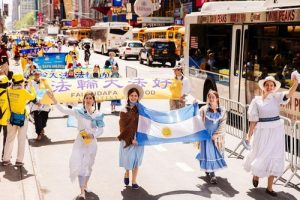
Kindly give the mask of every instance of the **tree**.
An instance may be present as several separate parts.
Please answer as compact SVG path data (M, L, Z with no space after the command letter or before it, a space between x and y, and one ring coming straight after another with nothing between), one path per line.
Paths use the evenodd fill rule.
M25 15L18 21L14 24L15 31L16 30L23 28L26 28L35 24L35 16L34 18L35 12L33 11L31 12L30 12Z

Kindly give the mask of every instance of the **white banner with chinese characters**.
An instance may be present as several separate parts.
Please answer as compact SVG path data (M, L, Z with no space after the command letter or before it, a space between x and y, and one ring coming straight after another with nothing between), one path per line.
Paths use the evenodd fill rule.
M123 78L107 78L105 79L45 79L51 87L54 94L58 102L63 103L73 103L82 102L83 96L86 91L91 91L95 93L97 100L108 100L123 99L123 89L126 85L134 83L141 86L144 90L144 99L170 99L171 95L171 91L170 88L172 87L173 79L161 79L157 78L153 79L133 78L129 79ZM39 93L44 95L40 97L42 103L46 104L50 104L52 103L49 97L45 93Z

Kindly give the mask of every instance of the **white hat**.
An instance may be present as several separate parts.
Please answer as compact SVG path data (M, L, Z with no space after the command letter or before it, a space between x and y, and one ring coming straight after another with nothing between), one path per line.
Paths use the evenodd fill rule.
M183 70L183 66L179 65L176 66L172 69L175 70L179 69Z
M131 84L127 85L123 90L123 93L126 99L128 97L128 93L130 89L135 88L137 89L139 93L139 97L138 99L139 101L143 98L144 92L143 88L140 86L136 84Z
M275 87L274 91L276 91L280 88L281 84L280 82L276 80L273 76L267 76L266 78L261 80L258 82L258 87L259 85L260 89L264 90L264 83L267 81L273 81L275 85Z

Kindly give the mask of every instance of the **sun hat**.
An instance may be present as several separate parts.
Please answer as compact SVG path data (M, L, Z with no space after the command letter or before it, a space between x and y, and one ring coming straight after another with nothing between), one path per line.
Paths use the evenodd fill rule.
M275 87L274 91L276 91L280 88L281 84L280 82L276 80L273 76L267 76L266 78L261 80L258 82L258 87L259 85L260 89L264 90L264 85L266 81L273 81L275 83Z
M4 75L0 75L0 84L5 84L9 82L9 81L8 77Z
M137 89L139 93L139 97L138 99L139 101L143 98L144 92L143 88L140 86L136 84L130 84L126 86L123 90L124 97L126 98L128 97L128 93L130 89L135 88Z
M179 65L176 65L173 69L173 70L177 70L178 69L183 70L183 66Z
M16 84L20 83L24 81L24 77L23 74L19 73L14 73L12 77L12 81L15 85Z

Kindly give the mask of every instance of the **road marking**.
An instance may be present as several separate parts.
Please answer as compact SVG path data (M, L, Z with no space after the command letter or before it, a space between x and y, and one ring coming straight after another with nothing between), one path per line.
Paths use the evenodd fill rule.
M162 152L166 151L168 150L164 147L160 145L155 145L154 147L157 151Z
M177 162L176 165L181 169L186 172L193 172L194 170L186 164L181 162Z

